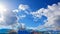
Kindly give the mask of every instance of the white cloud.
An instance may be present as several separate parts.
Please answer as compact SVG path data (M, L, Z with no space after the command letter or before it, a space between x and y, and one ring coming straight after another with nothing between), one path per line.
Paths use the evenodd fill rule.
M16 13L15 13L11 11L7 10L8 11L0 11L0 29L4 29L4 28L8 29L12 29L12 25L18 22L17 21Z
M16 10L13 10L13 12L17 12L18 14L19 10L18 9L14 9Z
M20 4L19 6L19 10L25 10L29 8L29 6L28 5Z
M28 13L27 9L30 7L28 5L20 4L18 8L19 9L11 10L13 11L7 10L3 12L4 11L0 11L0 29L4 28L11 29L15 29L15 30L20 28L22 28L20 27L25 28L25 24L23 23L18 23L18 20L26 17L25 13L24 15L21 15L17 16L17 14L18 12L23 10L23 12L24 10L27 15Z
M58 5L57 4L54 4L52 6L48 5L48 8L46 9L43 8L43 10L41 9L38 10L39 11L33 12L31 13L34 17L39 17L40 18L40 16L42 16L43 15L47 17L47 20L45 20L45 24L41 26L38 27L40 29L45 28L49 30L60 30L60 25L59 24L60 24L60 3L58 3ZM48 21L47 21L48 20Z
M27 10L29 9L29 6L28 5L20 4L18 8L18 9L13 10L13 11L15 14L23 11L25 13L26 13L26 14L24 14L23 16L23 14L15 17L17 17L17 22L21 19L25 18L26 16L27 13L28 15L29 14ZM25 28L25 24L24 23L20 23L18 27L18 24L16 27L16 23L12 25L13 29L24 28Z
M23 30L25 28L25 24L23 23L16 23L12 25L11 24L11 28L15 30L18 30L22 28Z
M20 4L18 8L18 11L21 12L22 11L26 13L27 14L29 14L30 10L29 6L25 4Z
M17 30L21 29L25 29L26 27L24 23L14 23L16 24L12 25L12 29Z
M41 9L40 9L35 12L31 12L29 13L33 15L33 17L36 17L41 18L42 14L41 16L43 10L45 9L43 8Z
M6 11L5 14L3 14L6 25L11 25L17 22L17 18L15 13L11 11Z
M24 29L26 27L24 23L21 23L21 28Z
M26 15L20 15L19 18L21 19L26 17Z
M43 14L42 15L43 11L44 10L46 9L42 8L36 11L32 12L29 13L33 16L34 19L32 20L36 22L40 19L41 19L41 18Z
M18 21L20 18L23 18L26 17L26 15L19 16L19 17L16 15L16 13L12 11L6 11L6 12L4 12L2 15L3 17L0 17L0 29L14 29L14 30L17 30L22 27L22 28L25 28L25 24L24 23L18 23ZM4 18L3 18L4 17ZM19 19L18 19L19 18Z

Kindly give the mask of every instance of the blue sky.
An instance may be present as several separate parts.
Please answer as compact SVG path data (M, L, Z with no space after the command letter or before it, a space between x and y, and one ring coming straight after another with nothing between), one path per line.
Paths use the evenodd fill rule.
M60 0L18 0L18 4L25 4L29 5L32 10L36 10L42 8L46 8L48 6L46 5L51 5L55 3L60 2Z
M30 12L34 12L40 9L41 8L47 8L48 5L57 4L59 1L60 3L60 0L0 0L0 3L5 4L3 5L7 5L5 6L10 10L18 9L18 8L20 4L27 5L29 6L29 9L26 11ZM20 10L23 12L19 12L17 13L18 17L20 15L26 15L26 17L21 19L20 18L18 22L20 23L24 23L26 26L31 27L37 27L37 26L45 24L43 21L48 18L44 16L43 15L40 19L38 18L34 19L36 20L38 21L34 21L34 20L33 16L31 14L27 15L29 14L25 14L24 10Z

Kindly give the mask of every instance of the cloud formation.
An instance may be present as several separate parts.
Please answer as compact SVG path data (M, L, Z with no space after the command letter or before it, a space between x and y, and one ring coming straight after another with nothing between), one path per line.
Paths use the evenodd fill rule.
M48 30L60 30L60 24L59 26L60 22L60 17L59 19L60 15L60 4L59 2L57 6L57 4L53 4L51 7L49 4L47 9L42 8L35 12L31 12L31 14L35 17L41 18L42 14L43 15L47 17L47 20L43 21L46 23L44 25L37 27L41 29L44 28L46 28Z
M28 5L21 4L19 5L18 9L16 9L12 11L16 14L16 17L17 17L17 22L18 22L18 25L16 26L17 23L14 24L14 25L11 26L14 27L15 29L19 29L20 28L21 29L21 28L24 29L25 28L25 24L23 23L18 22L20 20L26 17L26 14L28 14L28 11L25 11L29 9L29 6ZM21 12L22 14L20 14ZM24 15L23 13L25 13ZM19 13L19 14L18 13ZM17 15L18 14L18 15Z
M57 3L59 4L48 5L47 9L43 8L40 9L34 12L29 12L31 13L26 12L31 15L32 15L34 19L39 18L40 19L43 15L47 17L47 18L48 19L44 20L45 24L37 27L36 29L42 29L46 28L48 30L60 30L60 24L59 26L60 22L60 18L59 20L60 14L60 3ZM17 11L16 9L17 12L21 10L27 11L25 10L29 8L29 6L27 5L20 4L19 6L19 10ZM23 16L24 18L28 16L25 16L27 15ZM21 17L22 17L22 16L21 15Z
M29 8L29 6L28 5L20 4L18 8L18 9L23 10L25 10Z
M13 29L17 29L22 27L22 28L25 28L25 24L23 23L18 23L18 21L19 19L27 17L27 14L30 15L34 16L32 18L36 19L36 18L40 19L42 16L46 16L47 18L48 19L44 20L45 24L41 25L36 27L35 29L33 27L28 28L30 27L26 27L29 29L34 29L35 30L36 28L36 30L40 30L46 28L48 30L60 30L60 24L59 26L60 22L60 3L57 4L49 5L48 5L47 9L43 8L40 9L34 12L31 11L30 13L29 10L30 12L29 7L28 5L20 4L18 8L19 9L16 9L12 11L8 11L0 12L0 26L3 28L7 28L5 27L12 28L13 26ZM17 13L18 13L24 11L22 12L26 13L18 16L17 17ZM17 25L17 26L16 27L16 25ZM21 27L20 27L20 26L21 26Z
M36 29L42 29L46 28L48 30L60 30L60 24L59 26L60 22L60 17L59 19L60 15L60 3L56 4L50 5L48 5L47 9L43 8L40 9L34 12L27 13L29 12L26 10L30 8L28 7L30 6L21 4L20 3L19 8L20 9L16 10L17 12L21 10L25 11L25 13L32 15L34 19L39 18L40 19L43 15L47 17L47 18L48 19L44 20L45 24L37 27ZM21 17L21 14L19 18L23 18L28 17L26 15L22 15ZM32 27L32 29L33 29L33 28Z
M0 11L0 29L3 28L7 28L11 29L12 27L10 26L14 24L17 23L17 19L16 14L12 11L6 10L8 11Z

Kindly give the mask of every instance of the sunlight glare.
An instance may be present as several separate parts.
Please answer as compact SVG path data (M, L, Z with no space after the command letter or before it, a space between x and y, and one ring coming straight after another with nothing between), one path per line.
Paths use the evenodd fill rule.
M0 5L0 11L6 11L6 9L4 5Z
M4 16L2 15L6 12L4 11L8 11L7 10L5 6L0 4L0 24L3 20L4 22Z

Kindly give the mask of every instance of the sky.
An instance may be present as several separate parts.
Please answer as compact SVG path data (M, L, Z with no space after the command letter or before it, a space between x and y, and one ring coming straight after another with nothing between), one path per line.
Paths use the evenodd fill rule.
M18 1L16 0L0 0L0 5L1 3L5 5L6 5L6 7L12 10L12 9L16 9L18 5Z
M4 21L2 21L3 23L1 24L6 25L8 27L7 25L9 25L9 28L11 25L16 24L17 21L18 23L22 23L22 27L26 26L27 28L30 28L30 27L33 28L33 27L37 27L38 28L41 27L42 29L45 29L43 27L49 27L49 26L45 26L45 24L46 23L45 20L47 20L49 17L48 16L50 16L50 14L51 14L50 11L52 11L53 10L54 11L55 9L54 7L56 7L55 5L58 5L57 7L59 6L60 7L59 3L58 2L60 2L60 0L0 0L0 6L1 4L4 5L6 8L5 9L7 9L7 12L6 13L3 13L3 16L4 16ZM48 11L46 15L44 15L45 12L42 11L45 11L48 10L49 12ZM47 17L46 15L49 14ZM56 12L58 9L56 9ZM42 12L43 14L41 14ZM53 16L52 14L51 16ZM47 9L45 10L45 9ZM50 19L50 20L52 20ZM8 23L8 22L10 22ZM54 9L54 10L53 9ZM60 9L59 9L60 10ZM0 11L1 12L1 11ZM52 13L53 14L53 13ZM50 21L49 21L50 22ZM49 24L49 23L48 23ZM6 24L7 24L7 25ZM19 25L18 25L19 26ZM50 25L51 26L51 25ZM41 26L42 26L42 27ZM48 29L49 29L49 28ZM53 28L52 29L53 29Z

